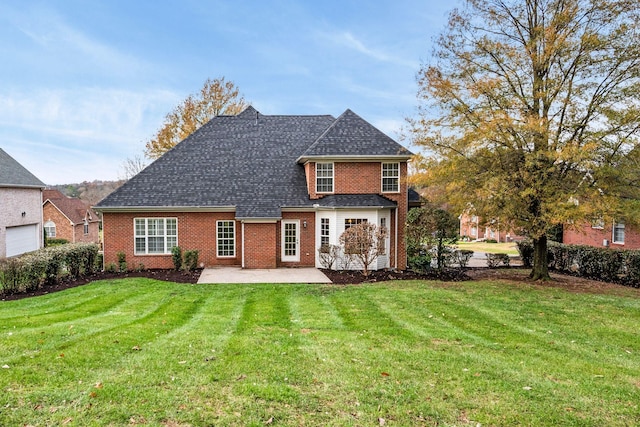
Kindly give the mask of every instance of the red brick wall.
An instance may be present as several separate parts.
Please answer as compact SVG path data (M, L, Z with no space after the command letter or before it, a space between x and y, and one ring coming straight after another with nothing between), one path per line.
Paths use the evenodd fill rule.
M612 224L606 224L603 229L596 228L592 228L590 224L586 224L581 227L573 228L565 226L563 232L563 243L567 244L586 245L596 247L603 247L603 240L609 240L609 248L628 249L640 249L640 233L636 230L627 224L625 227L625 244L619 244L613 243Z
M244 223L245 268L266 269L273 269L277 267L276 261L277 239L277 234L276 230L280 223Z
M84 224L80 224L73 226L68 218L61 213L55 206L48 202L43 207L43 223L50 221L54 222L56 226L56 238L61 239L65 239L72 243L79 242L90 242L99 243L99 222L89 222L89 234L85 235L84 232Z
M130 268L136 268L139 264L143 264L145 268L174 268L170 255L134 255L134 218L177 218L178 236L178 245L184 250L199 250L199 262L206 266L225 265L241 265L241 223L236 220L236 256L231 258L218 258L216 247L217 239L216 220L234 220L234 213L165 213L161 214L145 213L111 213L105 212L103 216L104 258L105 265L112 263L117 263L117 252L125 252L126 260Z

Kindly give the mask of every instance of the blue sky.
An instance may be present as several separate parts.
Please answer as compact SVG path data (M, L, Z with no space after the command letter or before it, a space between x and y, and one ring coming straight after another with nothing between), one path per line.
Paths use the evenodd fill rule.
M0 146L48 185L121 178L123 160L142 154L145 142L161 127L165 116L189 94L197 92L207 78L223 77L236 83L247 101L263 114L340 114L348 107L397 140L406 117L413 115L417 102L416 74L431 52L433 39L442 31L449 10L460 0L318 1L212 1L116 0L0 1Z

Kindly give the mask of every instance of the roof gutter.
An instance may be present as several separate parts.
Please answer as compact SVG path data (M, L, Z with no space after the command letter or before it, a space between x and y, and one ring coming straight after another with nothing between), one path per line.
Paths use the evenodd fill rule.
M208 206L133 206L129 207L119 206L93 206L92 209L97 212L118 213L141 212L236 212L236 207L231 205L229 206L214 206L216 207Z
M392 161L398 161L409 160L414 156L410 154L399 154L397 155L346 155L342 156L330 155L306 156L304 155L299 157L295 162L303 164L312 161L320 162L335 161L343 161L345 162L350 161L369 162Z

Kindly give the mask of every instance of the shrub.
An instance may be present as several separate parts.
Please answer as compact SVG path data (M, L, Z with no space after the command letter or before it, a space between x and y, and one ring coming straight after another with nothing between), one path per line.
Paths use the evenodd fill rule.
M431 263L432 259L430 254L427 252L423 252L416 255L410 256L408 259L408 264L411 269L416 272L421 273L428 273L431 269Z
M105 266L105 271L110 272L108 273L113 273L117 272L117 267L115 263L111 262Z
M510 264L510 259L508 255L504 254L486 253L487 263L488 268L495 268L501 265L501 264L508 267Z
M128 268L126 260L126 254L123 252L119 252L117 253L118 265L118 270L121 272L125 272L129 269Z
M94 244L78 243L47 247L0 263L0 290L4 293L26 292L34 290L46 285L55 285L65 269L71 277L76 277L93 272L99 247Z
M185 250L184 253L184 262L183 266L184 270L188 271L192 271L198 268L198 264L199 252L198 250Z
M326 269L332 269L337 262L340 255L340 247L336 245L328 244L323 244L318 250L318 256L320 264Z
M69 242L67 239L59 238L47 238L46 241L46 245L44 245L48 247L52 246L56 246L66 244L70 243Z
M178 271L182 268L183 263L182 254L182 249L178 246L174 246L171 250L172 260L174 267L174 269Z
M524 266L527 268L531 268L533 264L534 250L533 243L529 240L524 240L516 242L517 249Z
M474 253L474 251L466 249L458 250L453 252L452 257L452 261L457 264L458 264L460 268L466 268L470 260Z
M486 238L485 243L498 243L496 239L487 239Z

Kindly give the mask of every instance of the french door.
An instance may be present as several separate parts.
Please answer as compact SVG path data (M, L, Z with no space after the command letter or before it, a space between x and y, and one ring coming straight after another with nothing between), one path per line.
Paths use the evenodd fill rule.
M300 262L300 251L299 228L300 224L299 220L283 220L282 223L282 262Z

